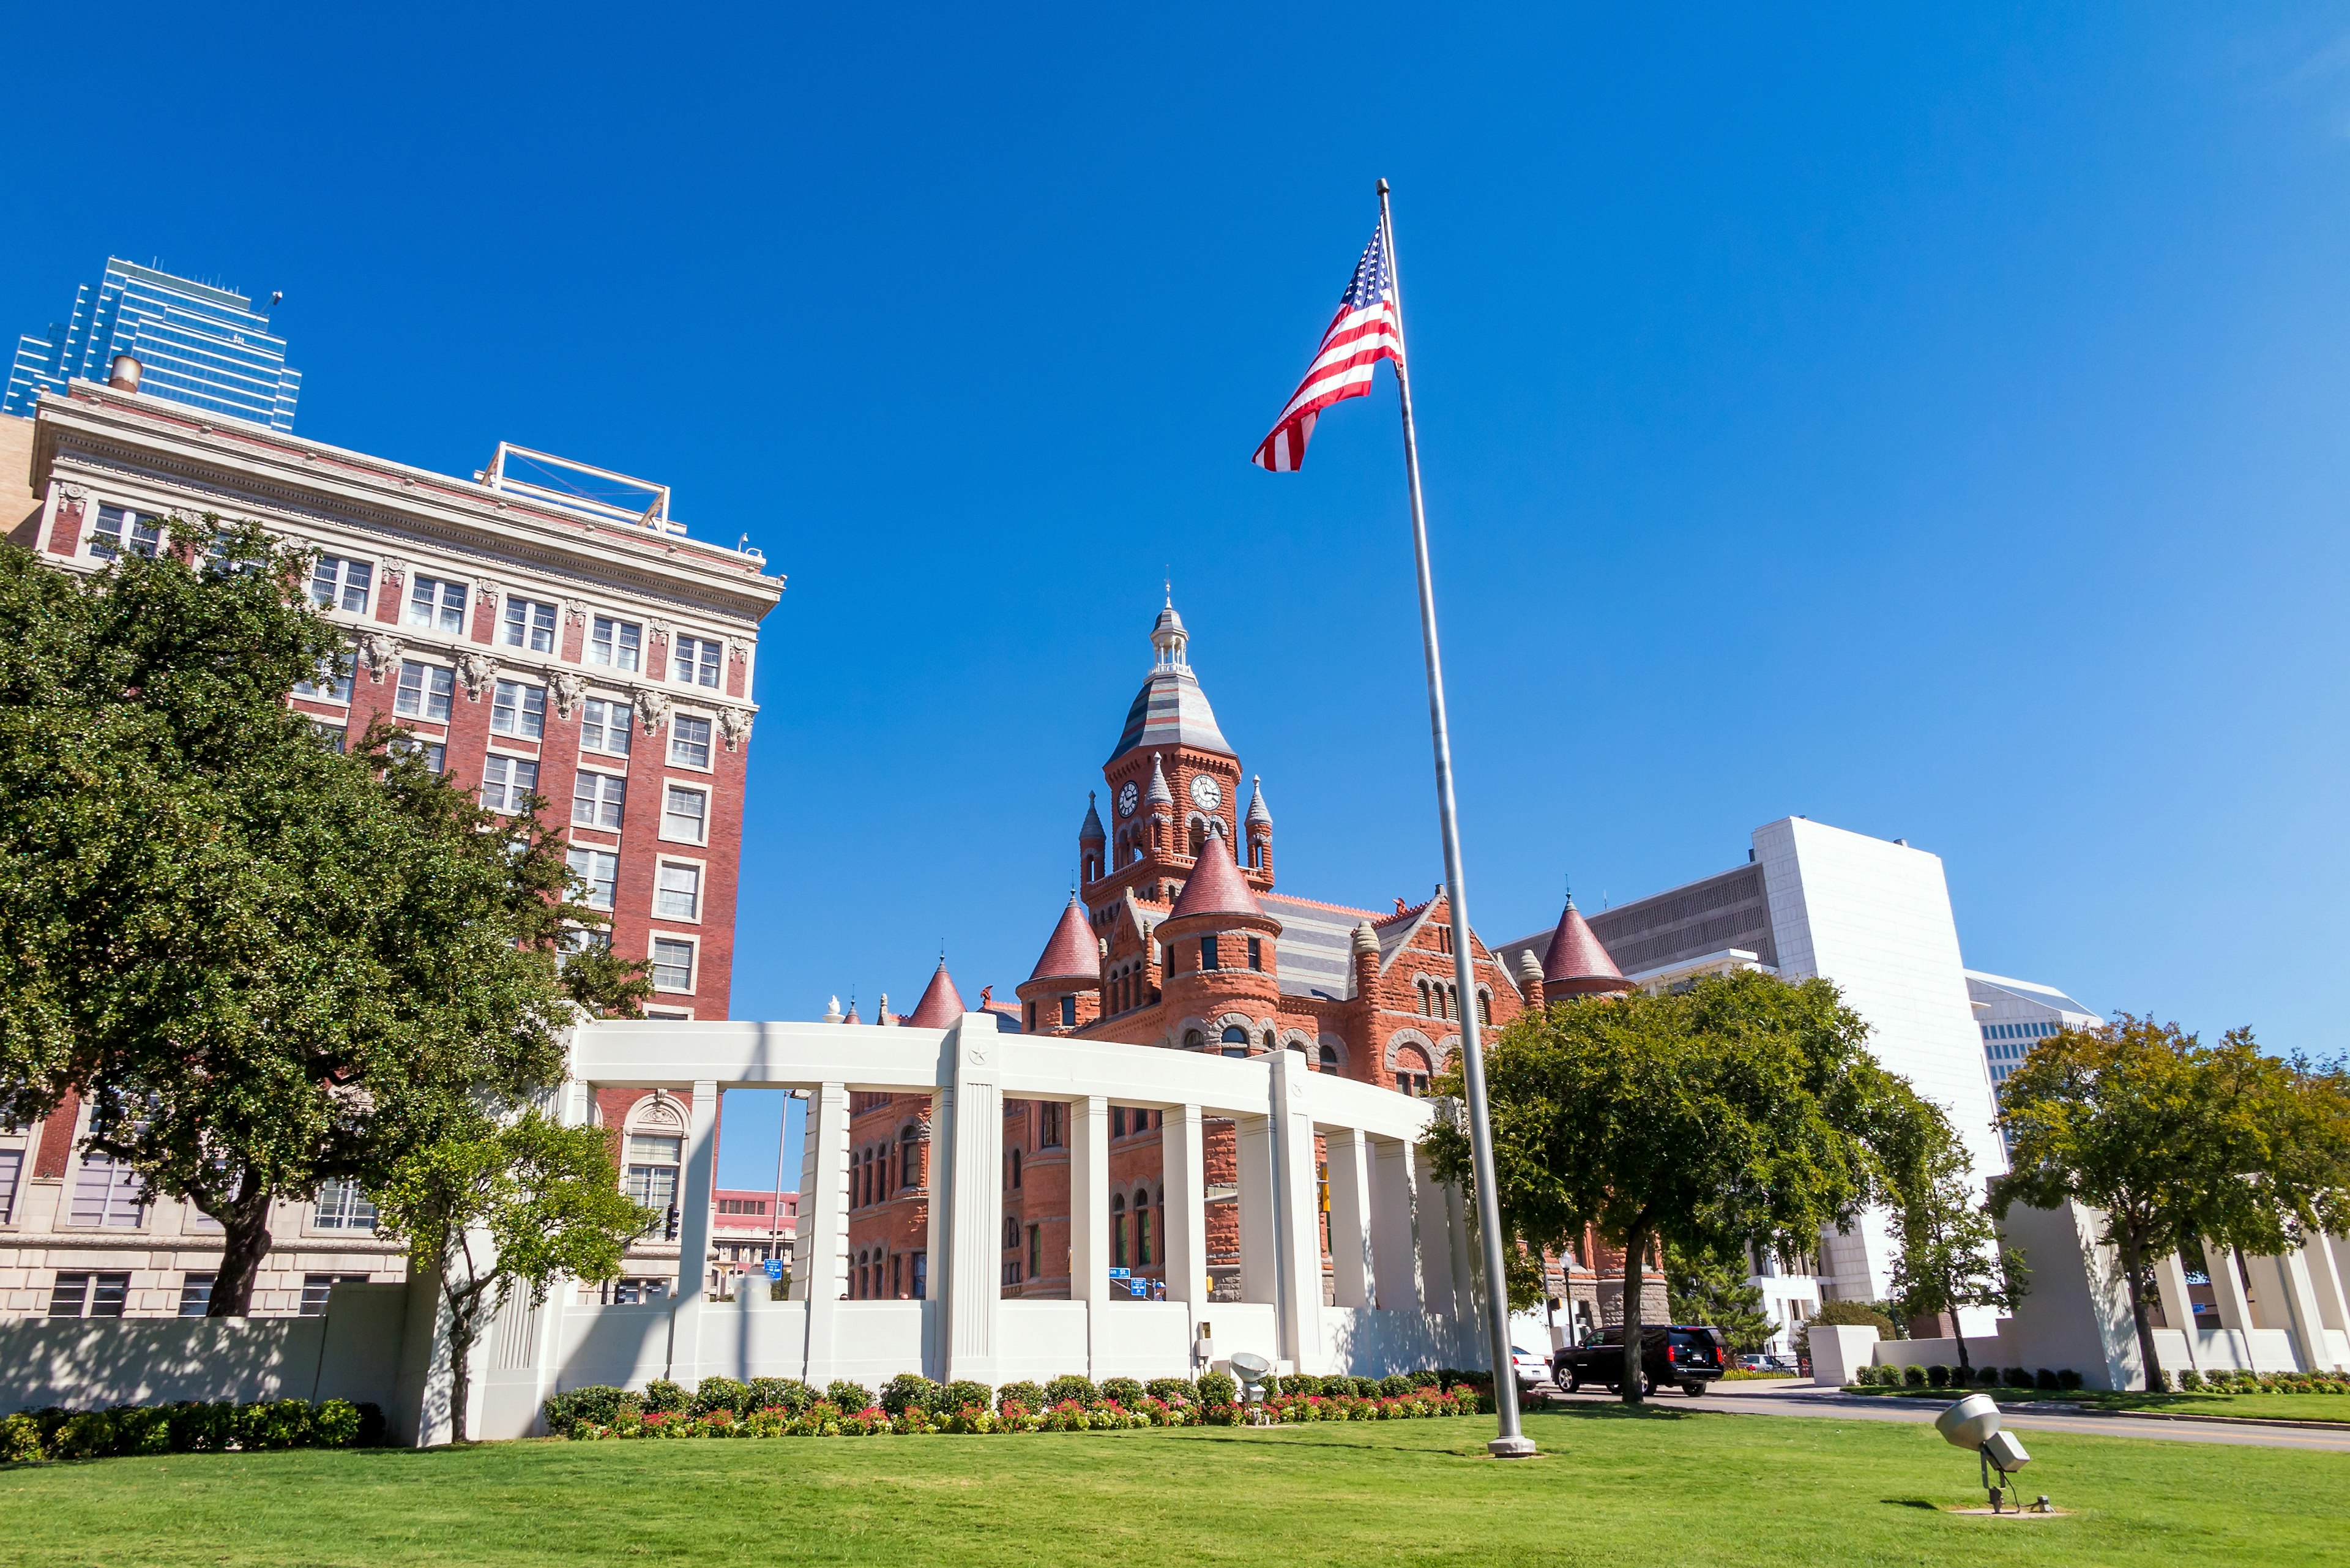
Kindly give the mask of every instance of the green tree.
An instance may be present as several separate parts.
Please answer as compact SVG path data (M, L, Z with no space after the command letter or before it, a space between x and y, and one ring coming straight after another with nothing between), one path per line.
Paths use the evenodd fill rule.
M463 1440L470 1394L468 1359L493 1311L520 1288L536 1306L558 1277L597 1282L617 1275L629 1241L644 1231L653 1216L621 1194L608 1133L594 1127L563 1127L533 1111L504 1126L476 1125L401 1158L375 1191L382 1231L409 1241L418 1274L435 1279L449 1315L448 1349L452 1365L451 1412L455 1440Z
M1664 1262L1669 1312L1675 1323L1706 1324L1721 1329L1731 1351L1742 1354L1759 1353L1767 1345L1777 1326L1763 1310L1764 1293L1760 1287L1749 1284L1748 1259L1742 1250L1700 1251L1679 1246L1667 1248Z
M1531 1249L1567 1250L1591 1223L1624 1253L1624 1399L1638 1403L1645 1395L1640 1366L1643 1277L1656 1244L1703 1253L1757 1245L1808 1252L1823 1226L1848 1221L1883 1186L1873 1140L1908 1114L1908 1089L1877 1065L1865 1048L1866 1026L1825 980L1789 984L1755 971L1704 979L1682 992L1571 1000L1515 1020L1497 1035L1486 1064L1503 1226ZM1456 1120L1438 1118L1424 1143L1438 1175L1468 1185L1471 1168L1467 1134ZM1459 1094L1457 1074L1442 1087Z
M1931 1317L1971 1306L2012 1309L2028 1291L2028 1274L2021 1251L2002 1249L1989 1210L1973 1184L1971 1158L1939 1108L1922 1103L1886 1153L1896 1192L1896 1212L1900 1251L1894 1271L1895 1301L1905 1318ZM1956 1333L1958 1364L1971 1366L1963 1332Z
M572 900L562 842L536 816L495 817L377 730L343 753L327 745L286 700L294 684L349 662L341 634L304 597L310 558L250 524L171 522L171 548L151 558L129 554L93 579L73 579L15 546L0 547L0 1117L26 1123L78 1092L92 1107L87 1147L134 1168L151 1189L187 1199L223 1226L224 1254L210 1311L243 1315L267 1245L272 1200L308 1199L328 1179L372 1185L397 1153L438 1136L484 1101L509 1104L561 1074L560 1037L581 1004L631 1012L650 989L634 968L596 952L559 966L569 933L603 925L604 917Z
M2209 1241L2263 1252L2281 1252L2312 1233L2350 1224L2350 1110L2342 1074L2262 1054L2248 1030L2231 1030L2216 1047L2171 1024L2124 1014L2101 1029L2064 1031L2039 1044L1999 1088L2001 1117L2012 1138L2012 1172L1993 1184L1993 1211L2003 1219L2016 1202L2046 1210L2074 1200L2103 1214L2103 1241L2120 1255L2149 1392L2158 1376L2150 1313L2156 1269L2163 1259Z

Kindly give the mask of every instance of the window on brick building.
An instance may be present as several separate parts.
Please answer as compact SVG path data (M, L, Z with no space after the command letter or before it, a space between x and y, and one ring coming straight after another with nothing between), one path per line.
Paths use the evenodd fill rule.
M1397 1050L1395 1072L1396 1087L1404 1093L1423 1097L1430 1093L1430 1065L1426 1056L1417 1046L1406 1045Z
M546 694L544 688L508 680L498 680L494 687L492 728L494 732L535 740L543 738Z
M626 777L581 769L575 776L573 824L609 831L619 831L623 824L626 787Z
M348 703L350 700L353 683L351 669L338 659L322 662L312 678L296 684L293 690L296 695L308 700Z
M1063 1146L1066 1106L1059 1101L1045 1101L1040 1108L1039 1129L1039 1147L1055 1147Z
M177 1312L179 1317L203 1317L208 1314L209 1302L216 1279L216 1272L185 1272L182 1277Z
M683 992L691 990L694 961L693 944L690 941L669 939L655 939L651 944L650 959L653 983L658 990Z
M630 1136L628 1148L629 1163L624 1173L623 1189L630 1200L653 1213L645 1234L667 1236L674 1233L682 1136L638 1133Z
M711 759L712 722L709 718L681 714L673 718L671 727L668 760L674 764L702 768L710 767Z
M655 914L664 918L687 920L699 919L702 867L690 864L664 861L660 864L656 891Z
M1110 1226L1112 1236L1112 1259L1114 1267L1122 1268L1129 1267L1125 1197L1120 1194L1112 1196L1110 1209Z
M1028 1254L1026 1271L1029 1279L1037 1278L1041 1273L1041 1226L1031 1224L1027 1229Z
M618 853L585 847L575 847L568 852L567 864L585 885L583 900L589 908L609 911L615 905Z
M1245 1029L1238 1025L1227 1025L1221 1033L1221 1054L1227 1057L1245 1057L1249 1053L1249 1035Z
M448 633L462 633L469 590L465 584L418 575L411 579L407 613L407 625Z
M405 660L400 664L394 710L399 714L440 722L449 721L454 685L453 669Z
M1134 1213L1136 1241L1137 1266L1149 1266L1153 1262L1152 1244L1151 1216L1147 1195L1138 1193Z
M927 1299L927 1254L921 1251L910 1254L911 1293L912 1299L919 1301Z
M558 607L551 603L511 597L506 601L504 620L504 641L505 645L543 652L553 652L558 617Z
M718 686L723 650L723 645L715 639L679 637L672 640L672 679L679 682L713 688Z
M1200 938L1201 967L1203 971L1212 971L1220 969L1218 937L1211 935Z
M1011 1152L1011 1187L1016 1190L1022 1187L1022 1152L1016 1146Z
M1249 970L1253 971L1263 971L1262 940L1255 937L1249 937L1247 940L1247 962Z
M671 784L665 788L661 833L664 838L697 844L706 842L709 795L705 791Z
M1339 1054L1335 1046L1325 1043L1319 1047L1318 1064L1323 1072L1336 1072L1340 1069Z
M600 616L593 618L588 654L588 662L633 671L640 668L642 629L640 624Z
M1074 1027L1076 1022L1076 997L1073 994L1066 994L1060 998L1061 1025L1066 1028Z
M581 743L583 749L623 756L630 754L632 710L629 703L592 698L583 704Z
M317 607L362 613L366 610L372 584L372 563L321 555L314 567L308 588L311 600Z
M54 1280L48 1312L52 1317L120 1318L124 1315L130 1280L129 1272L59 1272Z
M78 1168L68 1211L70 1225L109 1229L136 1229L142 1223L145 1202L144 1189L133 1170L103 1154L85 1154Z
M1489 1025L1492 1023L1491 993L1481 989L1477 993L1476 1002L1479 1023Z
M1127 1130L1127 1114L1125 1106L1113 1105L1109 1109L1110 1136L1114 1138L1125 1137Z
M88 545L91 556L110 561L128 552L151 557L156 556L160 542L161 519L153 514L140 514L123 507L103 504L97 508L96 521Z
M390 749L395 754L419 757L429 772L438 774L446 772L446 747L444 742L421 741L411 735L398 735L390 741Z
M913 1189L921 1186L920 1150L918 1127L910 1126L901 1130L899 1137L899 1184L901 1188Z
M317 1229L373 1232L377 1226L377 1208L354 1181L334 1180L324 1183L317 1193L311 1224Z
M485 809L511 815L522 810L524 799L536 792L539 763L500 753L490 753L484 760L481 801Z

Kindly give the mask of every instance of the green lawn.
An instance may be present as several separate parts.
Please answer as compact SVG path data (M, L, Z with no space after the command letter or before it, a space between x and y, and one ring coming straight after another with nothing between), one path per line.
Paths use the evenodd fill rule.
M2350 1528L2350 1461L2344 1455L2033 1433L2031 1483L2078 1516L2034 1522L1955 1517L1939 1511L1978 1502L1975 1462L1918 1425L1590 1407L1528 1420L1546 1457L1506 1465L1483 1458L1484 1419L1052 1436L504 1444L458 1451L304 1452L109 1460L0 1469L0 1563L71 1564L437 1564L1120 1563L2339 1563Z
M1989 1393L2001 1404L2033 1402L2106 1409L2140 1409L2190 1414L2350 1423L2350 1395L2262 1393L2151 1395L2142 1392L2082 1391L2061 1393L2001 1387L1989 1388L1901 1390L1875 1387L1850 1388L1846 1391L1875 1397L1918 1398L1946 1404L1966 1393Z

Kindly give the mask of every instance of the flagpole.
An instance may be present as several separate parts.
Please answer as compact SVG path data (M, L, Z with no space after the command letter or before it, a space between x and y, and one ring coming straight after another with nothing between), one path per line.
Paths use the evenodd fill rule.
M1396 296L1398 333L1407 350L1394 360L1399 384L1444 861L1461 1019L1461 1051L1487 1291L1487 1324L1499 1432L1488 1450L1502 1458L1532 1457L1536 1446L1522 1433L1508 1324L1508 1293L1477 1004L1477 994L1457 823L1456 805L1409 374L1388 181L1378 182L1382 240Z

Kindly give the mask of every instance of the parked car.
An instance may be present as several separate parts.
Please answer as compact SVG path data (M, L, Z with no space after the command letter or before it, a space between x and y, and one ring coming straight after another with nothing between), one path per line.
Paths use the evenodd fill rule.
M1511 1348L1511 1361L1516 1380L1521 1386L1529 1388L1549 1379L1552 1375L1550 1364L1544 1357L1513 1345Z
M1642 1335L1643 1395L1665 1386L1677 1386L1691 1397L1701 1396L1709 1384L1721 1378L1727 1360L1726 1344L1719 1329L1705 1325L1667 1325L1644 1328ZM1588 1383L1620 1393L1623 1359L1622 1328L1605 1328L1578 1345L1562 1349L1552 1361L1553 1376L1560 1386L1572 1393Z

